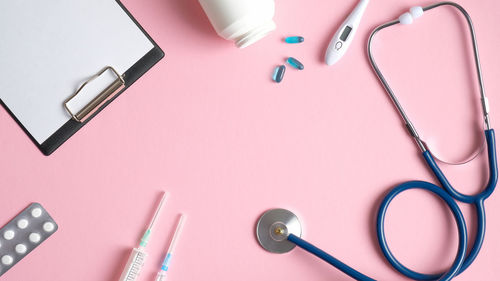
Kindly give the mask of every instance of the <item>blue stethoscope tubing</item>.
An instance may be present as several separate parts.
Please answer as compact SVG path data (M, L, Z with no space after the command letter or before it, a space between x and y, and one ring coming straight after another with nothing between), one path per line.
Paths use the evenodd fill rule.
M376 28L370 36L368 47L369 58L373 68L403 119L406 127L422 152L422 156L440 184L442 188L432 183L421 181L411 181L403 183L393 188L384 198L378 210L376 229L379 245L384 256L393 267L402 274L409 278L417 280L450 280L464 271L470 266L479 253L484 240L486 223L484 201L491 195L495 188L498 180L498 173L495 138L494 130L490 126L488 101L485 94L477 47L475 32L470 17L463 7L453 2L441 2L422 8L423 12L441 6L451 6L457 8L464 16L467 21L471 35L477 74L480 88L484 119L486 126L485 135L487 147L489 166L489 180L484 190L475 195L465 195L454 189L437 164L434 158L405 112L387 81L375 62L371 50L371 43L375 34L382 29L398 24L399 20L391 21ZM386 240L384 226L386 213L389 205L398 194L411 189L421 189L431 192L443 200L449 207L454 217L458 229L459 239L458 251L454 261L448 271L438 274L424 274L411 270L398 261L390 249ZM348 266L329 254L297 236L293 234L289 234L286 239L335 267L356 280L375 280ZM475 205L477 220L477 233L471 249L467 255L467 229L464 217L456 201Z
M450 280L464 271L469 267L477 256L481 248L485 235L485 224L486 226L484 201L491 195L495 188L498 180L498 171L496 153L495 136L493 128L485 131L488 152L489 166L489 180L485 189L480 193L476 195L466 195L459 192L453 188L441 170L428 150L422 153L426 162L444 189L441 188L434 184L423 181L412 181L406 182L395 187L386 195L381 204L378 211L376 227L377 235L380 248L385 257L394 268L407 277L416 280ZM388 207L394 198L400 193L410 189L421 189L426 190L438 196L446 203L451 210L458 228L459 240L457 255L450 269L446 272L438 274L425 274L419 273L408 268L398 261L390 249L385 236L384 225L386 213ZM334 257L299 237L293 234L289 234L287 239L301 248L307 251L328 263L356 280L367 281L375 280L350 267ZM455 200L465 203L474 204L476 208L477 218L477 231L475 240L470 252L466 255L467 247L467 229L463 214L460 209Z
M377 218L377 234L379 244L383 253L386 258L394 268L407 277L417 280L450 280L464 271L469 267L477 256L481 248L485 235L485 227L486 223L484 201L491 195L495 188L498 180L498 171L496 155L495 135L493 129L488 129L485 133L488 151L489 169L489 180L483 191L475 195L466 195L459 192L453 188L441 170L436 163L429 151L424 152L423 156L428 165L445 190L431 183L419 181L412 181L401 184L389 192L381 203ZM390 250L385 237L384 227L385 215L390 202L400 193L406 190L419 188L429 191L437 195L446 202L453 214L458 228L459 236L459 245L456 257L451 267L447 272L439 274L424 274L413 271L401 264L395 257ZM477 229L475 241L470 252L466 256L467 244L467 230L463 215L455 200L469 204L474 204L476 209L477 221Z

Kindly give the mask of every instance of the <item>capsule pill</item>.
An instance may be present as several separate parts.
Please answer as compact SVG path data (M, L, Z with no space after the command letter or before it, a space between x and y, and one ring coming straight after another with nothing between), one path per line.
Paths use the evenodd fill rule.
M273 80L278 83L280 83L282 80L284 76L285 70L286 72L286 66L284 65L280 65L282 66L277 66L273 74Z
M287 59L287 63L291 65L293 67L297 69L302 70L304 69L304 65L299 61L296 59L292 57L290 57Z
M285 40L286 43L293 44L300 43L304 42L304 38L300 36L289 36L291 37L286 37Z

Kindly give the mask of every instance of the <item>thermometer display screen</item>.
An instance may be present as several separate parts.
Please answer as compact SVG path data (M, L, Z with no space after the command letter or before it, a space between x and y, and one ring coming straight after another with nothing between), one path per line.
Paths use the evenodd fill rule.
M341 40L344 41L348 38L349 35L352 30L353 29L349 26L346 26L342 33L340 37Z

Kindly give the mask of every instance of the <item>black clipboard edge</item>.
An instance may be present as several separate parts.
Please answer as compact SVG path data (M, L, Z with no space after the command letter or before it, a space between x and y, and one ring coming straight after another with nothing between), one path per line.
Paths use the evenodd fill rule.
M72 119L68 121L40 145L0 98L0 103L16 122L30 138L33 142L45 156L49 156L81 128L98 114L110 103L125 91L131 85L149 70L158 62L163 58L165 54L157 44L130 13L119 0L115 0L154 46L149 52L127 70L123 75L125 82L125 87L111 99L102 106L83 123L78 122Z
M68 120L64 125L53 134L44 142L38 146L42 153L47 156L54 152L61 145L98 114L114 100L124 92L131 85L156 64L164 55L163 51L157 46L156 46L151 50L142 58L124 73L125 87L116 95L102 106L84 122L80 123L72 119Z

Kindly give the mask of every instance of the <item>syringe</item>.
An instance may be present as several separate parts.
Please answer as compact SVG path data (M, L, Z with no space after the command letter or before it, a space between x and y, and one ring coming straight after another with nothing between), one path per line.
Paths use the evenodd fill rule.
M166 255L162 264L162 266L156 277L155 281L165 281L166 279L167 273L171 259L173 255L175 248L177 244L179 235L181 234L185 219L185 215L182 214L178 222L177 226Z
M147 256L146 247L148 243L154 224L159 214L165 200L169 193L164 193L161 200L151 221L147 229L142 237L140 241L139 247L133 249L125 267L120 277L119 281L133 281L137 280L140 274L145 262Z

